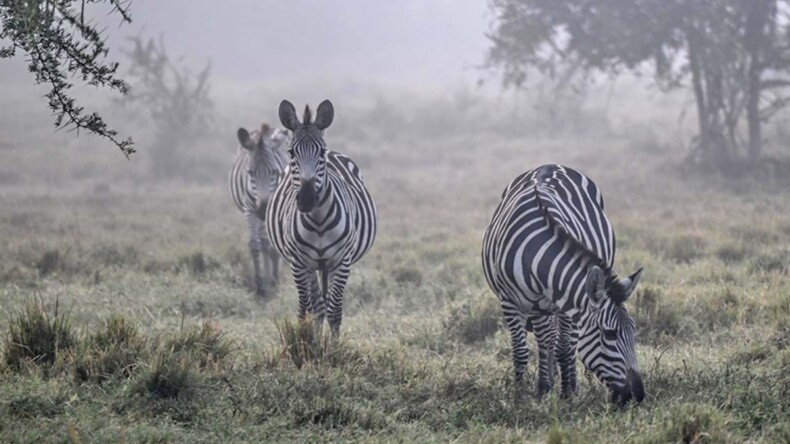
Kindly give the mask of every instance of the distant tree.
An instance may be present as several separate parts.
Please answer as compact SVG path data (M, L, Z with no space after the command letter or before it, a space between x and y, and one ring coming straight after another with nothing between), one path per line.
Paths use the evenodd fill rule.
M133 88L122 100L122 104L129 107L142 109L148 116L154 130L154 139L150 148L152 173L162 178L171 177L184 171L185 160L191 157L194 143L209 133L213 116L213 104L210 98L210 63L194 75L185 67L170 60L161 38L158 42L152 39L145 41L140 37L131 37L132 48L123 51L128 58L128 76Z
M119 17L122 23L131 23L128 0L0 0L0 43L8 45L0 47L0 58L9 58L21 51L27 58L29 71L34 75L36 83L49 85L50 90L46 95L50 107L55 115L55 128L83 129L108 139L119 148L127 157L134 152L132 139L119 140L117 131L108 127L100 115L94 112L87 114L67 92L74 86L70 79L76 76L85 84L117 91L126 95L129 86L116 75L118 64L103 62L109 50L100 30L85 20L85 5L96 4L107 4L112 8L111 14Z
M583 85L595 72L616 75L624 71L640 72L648 67L656 83L665 91L686 87L692 89L695 99L699 133L695 140L694 158L702 164L724 171L745 171L755 166L762 151L761 125L790 103L790 97L785 93L790 85L790 0L489 0L496 20L489 36L491 45L487 53L487 67L502 72L503 87L522 87L530 72L537 72L565 82L578 81Z

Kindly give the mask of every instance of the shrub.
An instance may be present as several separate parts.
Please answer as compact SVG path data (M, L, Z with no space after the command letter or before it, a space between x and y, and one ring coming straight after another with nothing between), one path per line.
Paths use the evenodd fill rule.
M576 433L569 432L562 429L559 425L555 423L550 428L545 441L548 444L572 444L584 442L584 440Z
M322 326L317 324L310 316L303 320L295 323L288 319L283 320L276 323L282 349L280 356L287 354L298 369L308 364L324 364L334 367L360 360L359 354L353 351L344 343L331 337L331 334L323 330Z
M489 337L494 335L500 327L502 316L500 306L496 298L488 297L483 300L475 303L469 302L452 311L448 319L445 321L444 326L450 337L468 344L472 344L484 340Z
M714 407L704 404L685 403L673 407L664 415L656 429L642 441L652 443L715 443L732 442L733 440L726 432L726 424L724 416Z
M769 273L778 272L782 273L786 272L788 263L789 262L788 254L784 253L780 253L778 254L762 254L756 257L752 262L750 269L753 273L760 272Z
M4 349L4 359L7 366L12 369L18 371L24 368L27 362L47 367L53 364L60 354L71 349L75 343L74 334L67 313L59 313L59 305L56 301L53 313L49 315L42 302L29 299L23 311L10 321Z
M678 263L690 263L704 255L707 243L702 236L687 234L672 239L668 246L667 253L668 258Z
M640 289L636 301L634 313L639 339L644 340L657 341L663 336L675 336L679 334L682 328L682 322L684 314L684 309L677 305L666 302L663 293L660 288L651 286L646 286Z
M185 331L180 332L177 336L167 341L166 348L176 354L187 354L195 357L201 369L213 365L219 365L233 350L233 342L226 338L217 324L206 319L201 326L194 326Z
M187 271L196 276L201 276L220 267L220 263L214 259L205 255L202 251L197 251L192 253L181 256L177 262L177 267L179 271Z
M142 374L135 387L134 393L141 394L154 399L177 399L181 400L189 398L193 394L198 382L198 376L193 358L187 354L176 353L162 348L157 355L155 364Z
M63 271L66 266L66 262L65 255L62 255L60 251L56 249L45 251L42 255L35 263L35 267L39 272L42 277L58 271Z
M417 268L413 266L400 266L394 270L393 277L396 282L400 284L410 284L415 286L419 286L422 281L422 272Z
M718 247L715 254L722 261L728 264L740 262L753 255L755 251L752 244L736 243L728 243Z
M76 350L73 359L74 378L79 382L90 381L99 383L116 378L128 378L139 365L141 357L145 344L136 327L120 316L114 316L105 322L95 333L84 340L81 346Z

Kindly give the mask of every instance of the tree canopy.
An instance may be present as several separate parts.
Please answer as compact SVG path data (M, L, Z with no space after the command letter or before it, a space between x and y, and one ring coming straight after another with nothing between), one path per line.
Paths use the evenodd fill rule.
M85 18L86 7L97 3L111 6L111 15L120 18L121 23L131 23L128 0L0 0L0 37L5 45L0 47L0 58L9 58L21 51L26 57L29 71L33 74L36 83L48 85L50 89L46 95L48 103L54 114L56 127L88 131L110 140L128 157L134 152L132 138L121 139L117 131L109 127L98 113L85 111L68 92L74 85L71 79L75 77L87 85L114 90L125 95L129 88L125 81L116 75L118 64L104 61L109 49L100 30Z
M587 80L592 73L617 74L624 71L639 71L649 67L657 84L666 90L687 87L693 91L696 105L699 133L695 140L694 158L701 163L724 171L747 170L756 164L762 149L761 125L790 102L785 90L790 84L790 38L787 15L790 10L789 0L490 0L490 7L496 18L489 36L491 43L487 56L487 67L501 71L504 87L522 87L531 71L562 80Z

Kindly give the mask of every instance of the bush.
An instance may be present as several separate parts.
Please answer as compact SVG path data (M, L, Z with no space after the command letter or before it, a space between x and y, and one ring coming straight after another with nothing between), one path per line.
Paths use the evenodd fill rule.
M288 319L283 320L276 323L282 349L278 356L288 355L295 366L299 369L308 364L324 364L334 367L360 360L360 355L347 347L345 343L331 337L331 334L327 332L310 317L303 320L295 323Z
M177 263L177 267L179 271L187 271L196 276L201 276L220 267L220 263L216 260L207 256L202 251L198 251L179 257Z
M193 357L187 354L177 353L164 349L159 351L154 365L141 376L137 383L134 393L143 395L155 399L174 399L183 400L191 397L198 383L198 376Z
M85 339L74 355L73 362L74 376L76 381L81 382L89 381L98 383L117 378L128 378L140 364L140 359L145 347L145 343L139 334L137 328L122 317L116 316L106 321L94 334Z
M650 286L645 286L639 291L635 306L634 315L639 339L655 342L665 336L676 336L681 332L684 313L683 307L666 302L661 288Z
M70 350L75 344L74 334L67 313L59 313L59 305L56 301L53 313L49 314L41 302L30 299L21 313L10 321L4 349L4 359L7 366L13 370L20 371L30 362L41 366L51 366L63 352Z
M66 261L65 256L59 250L53 249L55 250L49 250L43 253L41 257L36 261L35 266L41 276L46 276L55 272L63 271L66 267Z
M718 247L715 254L722 261L728 264L732 264L740 262L753 255L755 251L752 244L736 243L728 243Z
M690 263L704 255L707 243L702 236L687 234L675 238L671 241L666 252L669 259L670 259L678 263Z
M394 270L393 277L396 282L400 284L410 284L415 286L419 286L422 281L422 272L417 268L413 266L400 266Z
M171 353L193 355L201 369L213 365L220 365L233 350L233 342L224 337L224 334L216 323L206 320L200 327L194 326L186 331L182 331L175 337L166 342L166 347Z
M753 261L750 270L754 273L758 272L769 273L779 272L782 273L786 272L787 266L790 261L787 253L780 253L776 254L762 254L756 257Z
M721 443L734 441L726 432L726 422L724 416L714 407L704 404L686 403L672 407L663 417L656 430L649 434L642 442L655 443Z
M492 297L488 297L483 300L475 303L468 302L451 312L449 318L445 321L444 326L449 336L454 339L459 340L467 344L472 344L484 340L489 337L494 335L501 327L502 314L498 300Z

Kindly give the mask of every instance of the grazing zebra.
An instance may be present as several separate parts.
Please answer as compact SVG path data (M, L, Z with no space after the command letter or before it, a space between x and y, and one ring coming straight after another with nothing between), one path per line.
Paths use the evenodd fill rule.
M328 150L322 133L332 122L335 111L327 99L318 106L314 122L307 106L300 124L293 105L285 99L279 106L280 122L293 133L289 151L290 161L283 180L279 183L267 209L266 221L268 234L275 248L290 264L299 298L299 318L303 320L308 309L314 314L320 326L326 314L333 335L337 335L342 319L343 294L352 264L359 260L372 246L376 232L376 207L363 182L357 165L345 155Z
M276 285L279 268L279 255L272 249L264 228L265 209L269 199L275 188L286 165L286 155L281 147L287 143L288 135L280 129L273 130L264 122L259 130L253 131L251 135L245 128L238 128L237 136L240 143L233 166L229 174L229 188L232 199L238 208L244 215L249 231L249 249L253 260L256 294L264 295L264 280L261 275L260 256L264 259L264 271L269 274L266 280Z
M584 365L609 387L613 402L623 404L633 398L640 403L645 396L635 352L635 324L623 304L633 292L641 276L642 268L628 278L620 279L612 271L615 252L615 235L603 210L603 198L593 181L571 168L555 165L545 165L520 175L508 185L484 235L482 261L488 284L500 299L504 317L510 331L516 381L522 380L529 354L526 338L527 329L534 331L539 351L537 393L539 398L552 389L556 362L560 365L563 396L569 396L576 391L575 359L577 344Z

